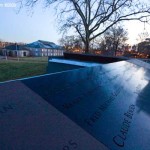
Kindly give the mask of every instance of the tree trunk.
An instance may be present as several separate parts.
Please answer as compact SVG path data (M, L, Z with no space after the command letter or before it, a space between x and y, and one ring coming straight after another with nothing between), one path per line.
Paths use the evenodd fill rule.
M115 47L115 57L117 54L118 46L118 42L117 40Z
M88 54L89 52L89 41L87 40L85 44L85 54Z
M113 47L114 52L114 56L116 56L118 48L118 42L114 42Z
M89 44L90 46L90 38L89 25L88 25L86 26L85 27L86 36L85 41L85 54L88 54L90 50L89 48L90 48Z

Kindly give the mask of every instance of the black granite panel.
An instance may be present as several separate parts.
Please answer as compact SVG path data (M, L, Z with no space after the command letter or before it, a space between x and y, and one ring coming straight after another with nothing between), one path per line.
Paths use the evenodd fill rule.
M44 76L22 81L26 86L39 95L50 104L52 105L80 126L89 133L100 142L104 144L109 148L113 150L123 149L124 150L148 150L150 146L150 119L149 115L150 111L150 105L149 101L150 97L150 81L149 70L139 66L133 64L128 62L123 61L119 62L96 67L84 68L72 71L56 74Z
M120 57L106 56L98 55L90 54L86 54L72 53L65 52L64 54L64 58L67 59L83 61L88 61L89 63L89 61L93 62L104 63L104 64L121 61L126 60L128 60L128 58L124 57Z
M82 128L77 125L68 118L61 113L51 105L50 105L36 93L31 90L26 86L19 81L14 81L16 82L11 82L3 84L0 84L0 150L71 150L75 149L80 150L109 150L104 145L82 129Z

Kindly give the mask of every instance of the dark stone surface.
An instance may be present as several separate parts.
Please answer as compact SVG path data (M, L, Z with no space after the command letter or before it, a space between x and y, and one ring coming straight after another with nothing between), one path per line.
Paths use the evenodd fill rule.
M85 150L109 150L100 142L99 142L86 132L57 110L52 106L47 103L42 97L35 93L19 81L11 82L10 83L0 84L0 150L66 150L70 149Z
M64 54L64 58L67 59L71 59L83 61L86 61L90 62L88 61L94 62L103 63L105 64L115 62L126 60L129 60L125 57L119 57L105 56L98 55L86 54L69 53L65 52Z
M28 89L28 93L21 91L25 88L20 87L18 95L14 87L15 95L11 88L16 84L16 81L0 85L0 92L3 93L1 97L4 102L10 101L13 93L13 100L17 99L20 101L26 101L26 103L33 103L31 108L35 108L33 110L28 108L25 112L24 117L28 119L30 112L39 110L37 116L33 113L37 117L37 122L42 123L43 117L41 121L40 111L44 113L42 117L47 114L50 119L53 115L54 123L58 129L59 125L55 123L61 118L57 118L57 113L62 112L64 114L88 133L85 137L89 140L89 134L95 138L98 141L113 150L148 150L150 146L150 109L150 105L149 101L150 97L150 70L125 61L94 67L86 68L50 75L42 76L30 79L22 80L19 84ZM38 98L34 98L34 94L40 97L40 102L45 104L38 107L34 106ZM83 143L81 148L79 145L78 149L88 150L83 145L87 142L81 138ZM59 111L55 114L50 110L55 108L53 106ZM63 132L69 128L71 130L70 126L66 124ZM57 131L58 139L63 137ZM6 128L10 128L6 120ZM71 135L75 132L71 131L68 136ZM92 145L87 148L93 150ZM2 123L5 118L1 118L1 123ZM59 140L54 142L59 145ZM7 138L2 141L6 143ZM0 129L4 129L3 128L0 124ZM8 87L5 90L4 86ZM45 107L52 107L50 109ZM76 126L74 130L79 127ZM17 131L19 129L13 128ZM79 138L81 136L77 133ZM102 145L98 148L101 149ZM47 111L51 111L48 114ZM54 129L53 132L57 132ZM49 133L53 131L49 131Z
M82 66L73 65L61 63L53 62L48 62L47 72L49 73L53 73L58 72L70 70L82 68Z

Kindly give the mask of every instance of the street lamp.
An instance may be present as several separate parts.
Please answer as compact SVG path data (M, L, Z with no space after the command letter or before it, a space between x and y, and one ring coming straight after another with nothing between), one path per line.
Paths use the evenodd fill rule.
M19 54L17 46L17 42L16 45L16 49L18 61L19 61Z
M4 51L5 59L8 60L7 55L7 50L5 48L5 41L4 43Z

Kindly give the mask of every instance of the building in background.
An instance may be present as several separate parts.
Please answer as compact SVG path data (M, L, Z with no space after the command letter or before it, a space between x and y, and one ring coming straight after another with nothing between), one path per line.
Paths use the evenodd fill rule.
M26 45L26 48L30 50L31 56L63 56L64 49L60 46L55 44L56 43L45 41L39 40L37 41Z
M9 42L5 42L0 40L0 55L3 55L3 49L7 46L14 44L15 43Z
M16 43L5 47L4 49L3 47L3 55L13 57L25 57L30 56L30 50L25 47L27 46L20 44L22 45L19 45Z
M148 39L145 39L145 41L139 43L138 46L138 52L142 57L146 57L149 58L150 56L150 38L146 38Z

